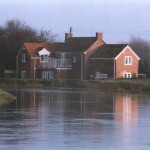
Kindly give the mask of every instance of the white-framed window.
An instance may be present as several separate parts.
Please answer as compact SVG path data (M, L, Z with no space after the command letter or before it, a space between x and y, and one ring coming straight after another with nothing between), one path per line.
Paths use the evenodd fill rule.
M66 63L66 53L61 53L61 57L60 64L61 67L65 67Z
M73 56L73 63L76 63L76 56Z
M132 57L130 56L125 56L124 60L124 64L127 65L132 65Z
M48 55L41 55L40 58L40 62L48 62Z
M21 79L23 79L27 78L27 72L25 71L21 71Z
M52 71L42 71L42 79L53 79L54 77L54 72Z
M22 62L26 62L26 54L22 54Z
M127 72L125 73L124 73L123 77L126 78L132 78L132 74L128 72Z

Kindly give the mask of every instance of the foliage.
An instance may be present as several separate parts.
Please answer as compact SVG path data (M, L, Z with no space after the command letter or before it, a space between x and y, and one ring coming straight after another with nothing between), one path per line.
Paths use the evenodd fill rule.
M5 69L15 69L16 67L16 57L22 46L24 42L43 42L47 43L50 42L54 42L55 40L56 35L55 35L49 30L42 29L39 31L25 24L25 23L18 20L8 20L4 26L0 26L0 54L1 52L0 59L0 72L2 75L2 71L5 67Z
M150 42L140 38L132 37L129 43L129 44L131 47L137 54L140 58L139 71L140 73L145 74L148 76L146 77L150 77L150 58L149 60L150 56Z
M135 73L132 74L132 79L137 79L137 77Z

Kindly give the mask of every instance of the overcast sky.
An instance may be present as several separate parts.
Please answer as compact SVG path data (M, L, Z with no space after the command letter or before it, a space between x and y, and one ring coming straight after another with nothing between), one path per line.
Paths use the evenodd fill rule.
M150 40L150 0L0 0L0 25L4 25L7 20L18 19L37 29L45 28L43 29L51 29L53 33L58 34L60 40L64 40L64 33L69 31L69 27L72 26L74 36L95 36L95 32L103 32L104 36L105 43L110 43L127 42L131 36L135 36Z

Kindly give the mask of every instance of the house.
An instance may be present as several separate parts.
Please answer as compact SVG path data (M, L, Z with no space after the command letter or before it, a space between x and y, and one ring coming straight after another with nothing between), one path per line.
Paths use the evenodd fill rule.
M121 78L127 78L138 77L138 72L139 62L140 58L137 55L131 48L129 45L125 44L103 44L95 50L95 51L89 58L88 70L88 74L97 78L101 77L101 76L106 74L108 78L112 78L116 79ZM98 74L97 75L97 76L94 75Z
M134 76L138 76L138 72L139 58L131 48L126 44L116 44L112 45L110 44L106 44L103 40L103 33L96 33L96 37L73 37L73 34L71 32L65 34L65 41L58 43L24 43L21 49L16 58L17 66L17 78L28 78L33 79L37 78L50 79L56 78L57 79L88 79L93 78L91 79L112 78L116 79L119 78L131 78L134 74Z
M32 79L37 78L50 79L54 78L59 79L81 79L86 79L85 71L89 56L94 52L96 48L105 43L102 38L102 33L96 33L96 37L73 37L72 33L71 32L65 34L65 42L59 43L53 43L49 44L43 43L24 43L23 47L21 49L16 58L17 66L17 77L20 78L28 78Z

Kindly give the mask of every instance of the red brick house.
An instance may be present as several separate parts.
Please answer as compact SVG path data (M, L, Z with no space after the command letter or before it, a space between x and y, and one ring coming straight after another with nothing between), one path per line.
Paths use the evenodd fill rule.
M103 44L103 45L97 48L94 53L90 56L88 64L88 73L90 76L94 76L94 77L99 78L105 75L109 78L115 78L113 79L123 78L127 78L138 77L138 73L139 61L140 59L134 51L126 44ZM96 77L96 73L97 73L97 77Z
M73 37L71 33L65 33L65 42L59 43L53 43L49 44L43 43L25 43L18 54L16 58L17 66L17 78L28 78L32 79L37 78L50 79L54 78L59 79L90 79L92 76L94 79L98 79L103 76L110 78L132 77L133 74L138 76L138 66L139 58L131 48L127 45L112 45L106 44L103 40L103 33L96 33L96 37ZM97 77L99 78L94 78Z
M65 42L61 43L53 43L49 44L43 43L24 43L24 44L17 56L16 61L17 59L17 77L20 78L41 78L52 79L50 78L63 79L85 79L86 75L85 74L86 66L89 56L94 52L96 48L105 43L102 38L102 33L96 33L96 37L72 37L72 33L66 33L65 36Z

